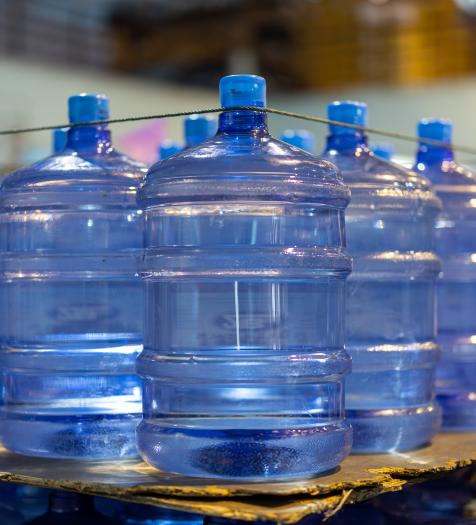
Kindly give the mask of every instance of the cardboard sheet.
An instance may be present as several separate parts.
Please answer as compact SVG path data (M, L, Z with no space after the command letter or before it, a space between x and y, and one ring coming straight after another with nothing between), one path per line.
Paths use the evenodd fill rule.
M209 480L182 477L159 472L141 461L113 462L86 462L27 458L0 450L0 480L82 492L206 514L246 520L262 519L292 524L308 514L331 512L344 502L348 503L362 500L387 491L398 490L406 483L470 465L476 461L476 433L445 433L437 436L431 446L405 453L396 453L381 455L354 455L347 458L339 468L328 474L306 480L281 483L259 483L247 484L229 483L211 484Z

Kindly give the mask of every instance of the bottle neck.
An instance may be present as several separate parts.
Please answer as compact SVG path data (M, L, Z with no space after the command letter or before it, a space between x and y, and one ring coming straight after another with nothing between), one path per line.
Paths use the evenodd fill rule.
M238 111L225 111L219 115L219 124L218 133L237 133L259 135L267 135L269 134L267 122L267 116L265 112L255 111L240 110Z
M327 138L326 148L326 152L333 150L340 152L345 152L353 151L359 148L368 148L368 143L367 136L361 133L343 134L335 134L331 133Z
M454 155L453 150L449 147L437 147L426 144L422 144L420 143L417 151L416 160L417 164L421 163L428 165L442 164L443 162L454 161Z
M80 126L76 127L73 127L68 130L66 148L77 151L102 154L109 151L112 147L110 130L105 126Z

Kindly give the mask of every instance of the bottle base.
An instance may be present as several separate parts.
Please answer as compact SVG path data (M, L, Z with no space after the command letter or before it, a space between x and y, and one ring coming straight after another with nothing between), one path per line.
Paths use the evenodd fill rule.
M451 395L447 394L438 394L437 398L442 408L443 415L442 420L442 431L455 432L476 431L476 392L465 392L463 393Z
M166 424L162 421L156 423L143 420L138 428L137 435L139 450L144 460L160 470L187 476L235 480L251 482L301 479L325 472L337 467L350 452L352 436L352 431L347 421L327 425L278 428L236 429L185 428Z
M418 448L428 444L439 430L441 421L441 408L436 404L416 408L361 410L347 409L346 414L347 420L351 423L353 430L353 440L352 453L383 453L397 451L405 451Z
M74 416L70 415L36 415L14 414L4 409L1 419L0 439L4 447L10 451L21 455L59 459L101 460L114 459L124 459L137 457L138 453L135 440L135 430L140 420L139 414L102 415L92 414Z

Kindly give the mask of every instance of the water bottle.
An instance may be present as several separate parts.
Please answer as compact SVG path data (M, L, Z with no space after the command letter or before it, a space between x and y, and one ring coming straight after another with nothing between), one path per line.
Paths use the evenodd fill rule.
M380 143L376 143L371 146L371 150L375 156L387 161L391 161L394 155L395 151L393 144L389 143L382 142Z
M217 128L217 122L215 118L211 116L193 114L188 116L184 119L184 132L185 144L187 148L195 146L215 135Z
M118 519L123 525L203 525L203 518L199 515L185 512L181 512L147 505L126 502L121 500L96 497L94 503L97 511L104 515Z
M17 486L15 484L4 482L0 482L0 525L20 525L24 523L25 519L16 504L15 498L15 494Z
M48 508L49 492L51 492L47 489L24 484L16 486L15 493L11 500L14 507L16 509L21 513L24 518L24 521L30 520L45 513Z
M347 249L353 258L353 271L347 283L347 331L346 348L352 358L352 371L346 383L346 413L352 424L354 434L353 451L372 453L411 449L429 442L438 429L440 417L434 398L434 378L439 349L435 341L435 283L440 267L439 259L433 252L433 225L441 204L425 178L376 157L368 149L366 136L362 131L331 124L325 153L327 158L340 168L345 182L350 186L352 197L346 216ZM330 104L327 112L330 120L363 126L367 123L367 107L364 103L345 101Z
M174 155L182 150L182 146L179 144L170 140L164 140L160 145L158 154L159 160L163 160L173 155Z
M438 523L452 525L460 522L466 514L467 504L471 502L474 491L455 476L451 474L429 482L407 486L401 491L382 495L374 499L374 505L386 514L391 524L412 525L417 525L431 523Z
M246 480L303 478L336 467L349 452L352 431L343 417L343 381L351 363L343 348L345 278L350 270L350 260L344 250L344 210L350 195L334 165L270 137L265 114L258 110L265 105L265 80L252 74L223 77L220 84L222 111L217 136L151 167L139 195L141 206L145 211L145 322L144 349L138 360L138 370L144 381L144 417L138 429L138 446L144 459L158 468L187 475ZM237 106L253 106L256 110L226 111Z
M87 495L60 491L54 491L50 492L48 512L28 522L27 525L122 525L121 521L103 515L96 511L94 507L93 498Z
M442 260L442 271L438 284L438 339L442 349L442 360L437 373L437 387L438 399L443 409L443 427L449 431L476 430L476 318L475 314L476 308L476 173L457 164L451 147L452 123L446 120L422 119L418 126L419 138L438 140L447 144L440 147L423 143L419 145L414 169L428 177L434 184L435 190L443 203L443 210L436 224L435 230L437 251Z
M142 347L143 305L142 283L138 272L142 251L143 227L142 214L137 205L136 191L145 173L144 167L113 149L108 125L70 127L65 150L9 175L0 189L0 238L5 250L1 257L0 284L8 305L2 325L0 365L5 376L4 401L0 434L2 442L9 450L25 455L76 459L124 458L136 455L135 430L141 411L141 383L135 372L135 359ZM69 98L70 123L108 119L108 99L102 95L82 94Z
M52 136L53 148L52 146L53 153L60 153L65 149L67 140L67 136L68 128L58 128L53 130Z
M285 142L313 154L316 152L316 139L315 135L307 130L298 130L288 129L283 132L280 139Z

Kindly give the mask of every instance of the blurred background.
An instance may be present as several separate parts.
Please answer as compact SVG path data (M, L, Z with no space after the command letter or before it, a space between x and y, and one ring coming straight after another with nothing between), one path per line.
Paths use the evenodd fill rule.
M414 133L417 118L424 116L450 117L455 122L455 142L476 147L476 0L0 0L0 129L66 122L66 98L77 91L103 92L110 96L113 117L119 117L217 106L217 82L222 75L232 73L257 73L268 79L269 106L324 116L327 102L345 97L369 103L369 125L399 132ZM182 125L179 119L116 124L113 128L116 145L146 162L153 162L157 145L164 138L181 139ZM27 163L48 154L51 148L50 132L0 137L0 163L4 167ZM317 133L319 151L325 135L325 126L271 116L271 129L276 136L287 127L306 127ZM394 142L397 153L412 156L415 146L407 142ZM460 156L460 160L474 164L475 158Z

